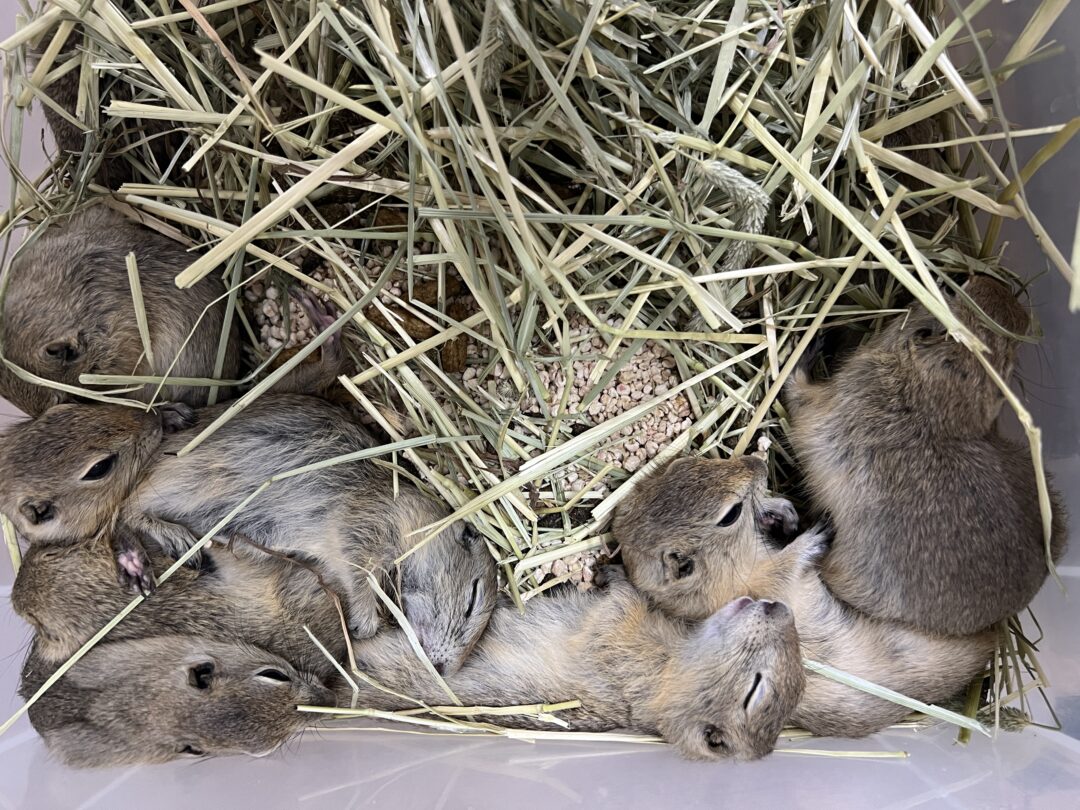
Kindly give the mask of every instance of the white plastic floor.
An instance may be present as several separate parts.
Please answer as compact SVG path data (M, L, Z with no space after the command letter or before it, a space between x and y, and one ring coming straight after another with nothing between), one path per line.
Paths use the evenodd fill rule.
M921 807L1024 808L1080 808L1080 473L1080 374L1075 353L1080 345L1080 314L1069 316L1064 308L1069 290L1032 241L1015 228L1005 234L1016 240L1007 254L1010 264L1027 278L1042 274L1031 290L1046 336L1041 349L1029 351L1024 363L1024 391L1036 421L1043 429L1046 459L1073 514L1072 546L1059 570L1069 594L1049 582L1033 606L1045 633L1039 658L1053 685L1048 692L1065 731L1055 732L1033 728L959 746L951 729L887 733L861 741L833 740L799 744L818 751L906 751L904 759L840 759L780 753L752 764L708 765L685 763L666 749L650 746L464 739L378 731L312 733L277 754L260 760L235 758L105 771L73 771L53 762L25 719L0 738L0 809L85 808L213 808L494 807L547 808L573 806L634 808L776 806L788 808L874 808L878 810ZM1026 127L1066 121L1080 113L1080 72L1075 51L1020 72L1000 93L1014 126ZM1026 186L1029 202L1060 248L1068 255L1080 193L1080 146L1059 156ZM5 717L21 703L14 692L29 630L9 609L10 565L0 558L0 712ZM1035 3L992 4L978 17L977 28L992 28L1004 53ZM1072 5L1050 35L1073 51L1080 46L1080 4ZM17 0L0 0L0 36L7 36L22 5ZM1022 141L1018 146L1022 164L1039 145Z

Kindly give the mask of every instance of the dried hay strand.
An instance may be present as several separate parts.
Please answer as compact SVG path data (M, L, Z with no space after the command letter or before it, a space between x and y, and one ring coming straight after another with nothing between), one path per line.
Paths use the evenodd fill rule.
M9 260L16 228L40 228L97 199L193 248L191 264L176 276L180 288L217 273L228 287L228 311L247 339L253 387L184 450L190 450L339 331L354 370L339 380L428 488L481 531L499 560L508 593L520 604L564 580L588 580L597 554L614 552L606 527L613 510L639 477L679 453L738 456L761 434L775 439L770 482L781 492L796 492L797 475L783 440L788 418L777 394L816 333L843 325L858 337L917 299L974 353L985 348L948 310L941 290L976 272L1017 284L996 242L1002 219L1023 219L1080 302L1078 275L1026 204L1023 185L1076 133L1077 125L1011 131L994 88L1052 47L1043 41L1065 3L1044 1L1006 54L974 27L986 2L788 2L413 0L301 3L265 0L164 4L42 0L5 43L3 148L13 187L1 224ZM965 716L989 705L994 714L1046 684L1034 648L1014 621L1006 629L986 687L974 688ZM20 171L28 104L36 102L77 128L80 142L36 178ZM301 312L283 305L289 285L304 285L341 312L331 329L315 337ZM1020 400L999 380L1030 441L1049 536L1049 501L1042 476L1041 434ZM115 402L108 389L165 382L161 377L86 376L84 394ZM1051 136L1030 164L1017 165L1013 139ZM64 111L49 92L77 75L76 116ZM101 182L102 169L124 182L113 195ZM142 312L137 267L129 267L137 313ZM184 381L215 388L220 380Z

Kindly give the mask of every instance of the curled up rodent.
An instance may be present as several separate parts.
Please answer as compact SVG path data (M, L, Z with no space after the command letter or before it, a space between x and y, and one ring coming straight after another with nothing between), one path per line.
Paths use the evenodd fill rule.
M798 521L793 505L779 498L762 499L766 481L766 464L753 455L723 460L681 458L638 483L616 512L613 528L632 582L663 610L675 616L697 621L738 595L782 600L793 612L804 656L928 703L953 697L984 670L997 640L993 630L962 636L949 636L921 631L899 622L871 618L837 600L820 580L819 564L829 553L830 530L822 523L791 539ZM902 720L909 710L816 674L808 675L806 690L790 722L819 735L863 736ZM784 515L785 531L777 532L777 522L769 513Z
M943 326L920 305L896 318L849 357L827 381L813 382L805 366L795 373L785 389L791 420L789 437L815 508L828 514L836 530L832 548L822 567L823 580L838 598L872 616L902 622L926 631L954 635L978 632L1026 607L1049 574L1035 474L1028 445L1002 436L996 424L1005 397L971 351L947 335ZM1018 341L1029 329L1028 313L1004 283L978 276L964 284L950 306L954 313L987 347L989 362L1006 381L1012 373ZM1055 560L1061 557L1067 537L1063 507L1051 488L1053 519L1050 553Z
M20 248L8 271L0 332L4 359L40 378L81 388L81 374L145 375L184 378L235 379L239 365L239 336L235 324L230 324L220 376L214 373L226 310L223 284L210 276L189 289L178 291L173 278L192 261L192 255L176 242L137 224L101 203L74 213L43 230L33 242ZM5 364L0 366L0 395L30 415L38 415L57 403L72 400L72 394L22 379ZM158 394L156 384L143 384L127 395L138 400L174 400L197 406L206 404L208 388L181 384L168 385ZM138 328L126 262L129 252L136 257L153 358L146 357Z

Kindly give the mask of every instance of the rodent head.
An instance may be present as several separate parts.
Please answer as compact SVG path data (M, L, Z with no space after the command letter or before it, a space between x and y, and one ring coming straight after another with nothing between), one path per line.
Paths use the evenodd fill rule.
M23 247L10 268L10 278L3 306L2 332L4 357L27 371L49 380L78 386L80 374L105 372L132 373L136 368L142 353L125 268L126 251L117 246L104 246L109 240L95 224L106 228L124 217L99 210L92 214L84 213L45 230L33 243ZM55 404L72 400L70 394L21 380L5 367L0 377L0 394L35 417Z
M73 542L94 535L107 524L138 479L139 474L160 444L164 425L170 425L179 413L193 419L194 412L186 406L164 406L156 412L116 405L63 404L55 406L37 418L17 424L0 437L0 479L6 484L0 495L0 510L10 518L21 535L31 542Z
M187 636L161 636L152 638L102 643L93 649L30 709L30 719L51 750L70 766L98 767L164 762L179 758L239 754L266 756L310 723L309 716L296 710L297 705L336 705L333 692L314 676L299 671L282 658L250 645L213 642Z
M67 546L48 544L32 546L25 555L11 591L12 606L16 613L33 626L37 634L36 648L40 656L48 661L62 661L99 630L130 600L130 596L117 587L113 556L107 538L98 538Z
M946 328L921 305L915 305L908 316L899 316L869 342L868 347L895 357L897 365L906 371L897 375L897 384L902 385L899 395L920 414L933 414L934 423L941 423L950 435L985 432L994 422L1004 401L1002 393L990 378L973 352L948 336ZM966 282L950 304L950 310L989 350L987 358L991 366L1006 380L1012 374L1019 342L1015 336L1026 336L1030 327L1030 316L1007 286L989 277L977 276ZM976 308L1007 333L1002 335L985 324ZM963 396L949 396L952 391L962 392Z
M485 629L495 606L498 592L495 563L482 538L470 525L461 522L448 529L445 534L430 541L407 558L402 565L401 597L404 612L431 663L441 675L451 675L459 669Z
M805 681L794 618L784 603L739 597L700 623L664 670L653 708L659 718L658 731L688 758L702 760L736 759L753 760L771 752L785 723L802 697Z
M68 545L44 544L32 545L24 556L11 591L11 600L14 611L35 629L37 634L35 646L39 657L48 662L63 661L110 621L131 601L131 594L117 586L115 553L108 535L104 535ZM126 618L120 631L129 636L139 627L149 623L168 605L176 604L173 594L187 590L200 576L200 572L185 566L175 571L152 603L140 606L138 614ZM172 562L153 546L147 550L156 572L160 573ZM205 607L206 603L193 594L191 601ZM176 624L180 616L170 615L169 620ZM163 629L155 624L154 633Z
M698 619L708 616L737 595L758 592L750 578L762 556L792 537L797 527L797 516L787 500L765 496L767 470L764 460L754 454L722 461L696 457L680 458L637 485L617 509L612 528L631 582L669 614Z
M94 346L103 343L84 319L81 323L72 307L58 304L57 290L53 287L20 291L19 285L20 274L13 268L12 290L5 302L5 316L3 320L3 345L5 358L28 372L51 381L78 386L80 374L100 369L99 358L94 357ZM73 399L67 392L21 379L5 366L0 377L0 393L25 412L37 416L53 406Z

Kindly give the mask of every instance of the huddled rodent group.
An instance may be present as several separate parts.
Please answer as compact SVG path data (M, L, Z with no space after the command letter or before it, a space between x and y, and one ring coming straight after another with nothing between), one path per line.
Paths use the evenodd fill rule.
M268 754L312 722L297 706L362 704L390 711L449 702L488 707L580 700L558 716L574 731L625 729L660 735L692 760L753 759L770 752L786 722L818 734L860 736L897 722L906 709L802 669L805 656L929 703L951 698L985 669L996 640L996 623L1026 606L1048 574L1034 474L1026 450L995 431L1003 397L978 360L918 305L865 343L826 381L812 381L809 363L800 367L785 390L792 448L802 466L812 509L831 521L799 533L799 516L789 499L767 495L764 458L678 459L637 483L616 511L613 529L627 571L610 565L589 593L563 588L530 600L525 612L499 596L493 549L472 526L459 521L424 539L451 512L382 459L340 457L377 451L377 441L348 408L321 397L343 362L337 337L324 343L321 363L301 366L182 456L178 452L230 406L231 386L219 387L219 404L208 405L206 379L236 380L240 369L240 333L226 322L226 289L212 277L179 292L172 281L192 257L176 243L101 204L79 210L28 240L9 269L0 325L0 393L34 417L0 435L0 507L29 546L12 592L13 607L37 632L23 670L22 694L29 696L140 592L147 597L29 709L31 721L53 751L72 765L103 766L233 753ZM1004 284L981 276L964 285L951 308L987 347L989 363L1006 379L1029 317ZM83 374L172 377L176 384L138 386L126 395L148 407L86 403L78 395ZM134 254L149 331L148 347L137 328L127 255ZM1065 543L1064 515L1055 493L1050 557L1058 559ZM475 716L511 728L548 727L533 715ZM213 541L159 584L163 571L212 531ZM298 293L313 322L324 329L333 319L318 301ZM346 683L339 669L350 655L374 682ZM391 621L370 579L399 606L409 631ZM300 468L308 471L275 480L233 516L232 511L267 482ZM413 651L410 630L439 677L434 677Z
M280 617L283 632L274 637L248 625L249 615L219 607L240 607L225 588L203 583L205 572L175 585L167 602L147 601L149 617L91 651L29 711L31 719L52 749L72 764L101 766L235 752L262 753L282 743L304 726L296 704L335 705L324 689L336 689L340 706L356 697L362 705L393 710L448 703L448 695L419 665L403 630L390 630L353 644L358 667L381 687L359 683L359 693L312 657L314 643L303 651L295 645L301 621L319 634L333 635L334 615L301 572L299 589L311 598L289 616ZM641 594L614 572L605 587L584 593L568 589L536 601L523 615L509 602L494 609L489 626L463 667L444 681L463 705L508 706L580 698L581 708L559 713L572 730L595 731L623 728L663 735L690 759L754 759L770 751L805 684L792 617L782 603L737 599L692 629L649 608ZM52 616L35 624L40 635L24 668L24 694L36 688L59 663L43 643ZM255 595L257 604L272 601L280 580L256 578L264 593L236 592L237 599ZM525 714L487 718L510 727L548 727ZM103 688L119 669L125 672L124 690L114 695ZM192 667L224 680L216 696ZM206 595L211 595L210 617L196 619L177 617L197 613ZM146 718L146 703L159 707L164 721ZM257 569L267 562L253 560L242 564ZM76 713L68 710L77 699L84 703ZM138 666L128 664L143 650ZM128 740L116 739L125 728Z
M12 484L0 498L0 505L31 545L72 546L96 537L109 536L119 563L119 579L149 593L156 580L146 549L154 546L177 559L273 476L373 448L376 440L343 409L314 396L268 394L259 398L186 456L176 454L196 433L229 406L219 404L188 415L199 424L166 434L157 415L117 405L61 404L37 419L14 427L0 440L0 470ZM421 493L411 482L370 460L359 460L320 468L272 484L229 522L223 532L238 553L264 556L268 551L302 556L316 564L345 601L351 634L358 639L373 636L380 624L380 602L366 580L371 573L388 585L394 561L423 540L422 529L446 516L445 509ZM455 523L410 553L402 564L398 586L406 615L439 672L457 669L484 628L496 599L495 563L482 538L464 523ZM52 461L46 474L36 462L45 445ZM105 579L115 589L115 575Z
M665 613L697 621L739 594L784 601L794 615L804 656L927 703L951 698L985 668L996 641L996 632L990 628L970 636L949 637L921 631L898 622L872 618L842 603L823 585L817 565L828 552L829 532L819 525L791 539L775 535L770 513L777 512L776 499L762 498L766 483L766 464L758 457L750 456L727 460L683 458L642 483L618 511L614 528L631 581ZM792 723L820 735L863 736L899 721L908 710L814 674L808 677L806 690L791 718ZM679 517L670 515L671 493L678 493ZM794 514L790 503L784 514Z
M803 674L805 656L925 702L948 700L986 669L1002 610L987 614L966 558L1010 553L1012 581L993 580L1019 610L1046 576L1032 476L1015 463L998 462L1014 489L996 501L994 532L973 533L954 549L958 519L931 503L916 509L908 491L884 491L879 479L919 486L910 458L936 458L925 446L1012 458L1019 452L992 430L1001 398L966 352L935 336L924 312L914 311L908 333L897 321L857 351L829 383L811 384L803 372L789 392L793 444L805 469L814 507L833 521L799 533L799 516L789 499L768 494L764 453L726 460L679 458L638 482L616 511L613 528L626 568L605 567L601 586L588 593L565 588L532 600L523 614L509 602L497 605L496 563L482 537L469 525L453 523L393 565L449 512L396 472L371 459L324 463L376 447L376 439L340 406L306 394L266 393L182 457L176 453L228 407L166 403L150 410L103 404L63 403L10 430L0 440L1 507L30 545L12 592L13 605L38 633L24 668L23 693L27 696L128 603L132 586L150 595L30 709L31 720L53 750L73 765L107 765L240 752L259 755L273 749L309 724L296 705L352 702L388 710L448 702L447 688L464 705L499 706L578 699L582 705L559 715L574 730L628 729L660 734L691 759L754 758L769 752L788 721L818 734L860 736L900 721L906 709L815 674ZM369 573L396 599L442 683L418 660L405 630L390 626L367 582ZM1027 328L993 282L977 280L963 290L993 318L1002 308L1014 333ZM946 378L974 388L930 425L932 390ZM1010 372L1013 341L964 318L988 345L1000 374ZM898 615L892 602L916 586L948 616L926 609ZM157 586L164 569L212 530L219 533L194 561ZM337 668L350 648L359 669L382 687L344 683ZM842 589L868 580L881 590L880 604L854 604ZM228 522L230 511L271 477L299 468L309 472L274 482ZM532 715L499 715L490 721L525 729L543 724ZM888 498L905 502L919 520L898 522ZM863 399L844 375L863 366L881 373L862 375ZM926 548L920 519L937 526L938 545ZM1063 517L1055 516L1054 554L1063 547ZM803 421L808 420L833 443L829 454ZM843 430L832 430L828 406L843 416ZM966 571L957 589L939 574ZM135 696L162 708L147 716ZM123 689L107 688L120 670Z
M448 509L423 494L407 474L377 459L377 441L347 408L310 394L335 375L341 356L330 341L320 364L286 378L181 456L180 451L232 404L205 405L203 387L164 389L184 401L154 401L147 407L84 402L46 387L9 383L12 396L35 416L0 435L0 507L29 546L12 592L13 606L37 631L22 677L27 696L122 610L137 591L147 598L30 708L30 719L52 749L71 765L105 765L240 752L261 755L306 725L296 705L353 698L338 676L350 648L365 671L403 696L435 702L446 695L417 658L405 630L394 628L370 582L392 597L436 673L465 701L487 705L580 699L565 721L581 731L623 728L661 734L687 756L700 759L755 758L771 750L805 682L791 612L781 603L735 598L693 629L650 608L644 597L612 568L607 586L585 595L570 591L537 600L523 616L512 604L497 608L496 562L483 536L460 521L425 539L424 533L447 517ZM140 368L141 355L110 361L140 343L113 326L124 320L118 305L111 323L71 338L65 369L49 378L76 386L80 374L139 370L164 374L169 366ZM182 345L187 333L158 325L183 319L154 307L143 283L153 346ZM101 285L119 301L124 250L138 238L130 233L109 264L97 267ZM217 341L187 342L188 376L209 376ZM83 217L47 237L90 245ZM35 344L54 336L48 315L21 327L12 345L41 326ZM162 573L206 535L212 541L158 585ZM366 688L360 698L395 710L413 705ZM54 301L77 324L87 320L86 302ZM31 278L10 301L18 306L42 294ZM498 716L503 725L533 726L535 718ZM329 315L312 310L313 321L325 327ZM148 699L161 710L143 712Z
M829 520L794 538L798 521L791 502L766 497L766 464L757 454L729 460L678 458L639 483L616 511L613 528L631 581L663 611L696 621L739 594L782 600L792 609L805 656L927 703L952 698L985 669L995 645L997 623L1027 606L1048 575L1034 471L1027 448L1000 435L995 427L1004 397L972 352L951 339L925 309L917 306L858 349L827 382L812 383L805 365L788 385L791 443L804 472L813 507ZM791 721L817 734L860 736L900 720L906 709L813 674ZM964 285L951 309L988 347L990 363L1003 379L1011 374L1017 341L1028 329L1028 315L1004 284L978 277ZM1066 540L1065 515L1052 488L1053 520L1050 550L1053 560L1061 557Z
M995 623L1024 606L1047 575L1034 479L1022 449L994 431L1003 397L971 353L946 337L928 313L917 308L859 348L827 382L814 383L803 366L787 389L792 445L804 469L812 507L831 520L799 534L799 516L789 499L768 494L763 453L725 460L681 457L637 483L616 511L613 528L627 571L609 565L602 585L587 594L565 589L530 601L526 612L497 601L496 561L482 535L464 522L453 523L424 539L450 512L377 456L377 441L349 409L315 395L340 367L339 348L329 341L322 361L261 396L181 456L179 451L230 407L228 402L206 406L199 387L171 390L178 399L148 408L42 398L4 380L39 413L0 436L0 507L30 546L12 592L13 606L37 631L22 677L26 696L141 592L148 597L30 709L31 720L53 750L73 765L105 765L274 749L309 723L296 705L352 702L393 710L447 702L446 687L464 705L497 706L581 700L560 716L574 730L623 728L661 735L691 759L754 758L769 752L787 721L819 734L859 736L894 724L907 710L802 669L805 656L929 703L951 698L985 669L996 640ZM1027 315L1002 284L977 278L960 293L1005 331L986 326L959 300L953 309L989 348L990 362L1004 378L1011 372L1016 339L1027 330ZM131 341L107 324L96 331L23 326L35 343L62 344L67 369L50 378L76 385L79 373L135 367L146 358L118 358L114 343ZM395 600L441 682L417 658L406 630L394 627L370 581ZM189 376L207 376L218 342L188 342ZM381 688L343 682L338 665L350 655ZM209 545L158 585L163 570L215 531ZM1057 509L1051 551L1056 558L1064 544L1064 519ZM537 717L497 715L501 725L536 727ZM144 294L152 324L186 314L163 315ZM162 346L187 334L155 326ZM79 324L84 314L66 302L53 305ZM332 317L312 308L314 322L325 326ZM140 711L149 698L160 712Z

